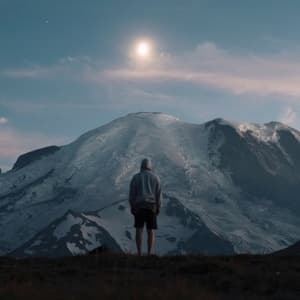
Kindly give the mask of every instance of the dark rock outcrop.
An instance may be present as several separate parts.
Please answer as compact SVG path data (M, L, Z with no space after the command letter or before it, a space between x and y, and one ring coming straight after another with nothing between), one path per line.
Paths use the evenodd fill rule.
M37 160L41 159L41 158L52 154L61 149L57 146L48 146L50 147L46 147L36 150L24 154L20 156L19 156L12 169L15 170L17 170L22 168L32 163Z

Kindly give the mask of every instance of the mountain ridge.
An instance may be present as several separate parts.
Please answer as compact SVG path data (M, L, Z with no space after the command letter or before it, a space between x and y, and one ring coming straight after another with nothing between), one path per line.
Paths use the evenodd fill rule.
M169 199L174 198L187 209L195 213L212 234L225 240L234 247L234 252L241 253L247 252L262 253L278 250L299 240L300 206L297 201L300 169L300 132L280 123L271 122L261 125L228 121L219 118L202 124L185 123L175 117L161 113L150 113L140 112L121 117L93 130L86 132L73 142L60 148L50 155L44 156L17 170L12 170L0 176L0 217L1 249L3 254L19 249L50 224L62 216L70 209L79 213L94 212L105 206L103 213L106 219L106 230L117 242L121 248L129 243L132 251L135 243L126 239L126 231L115 228L116 224L132 230L132 217L127 209L114 211L110 208L112 204L127 198L129 181L134 173L138 172L141 159L147 156L153 160L155 172L161 177L164 190ZM164 254L176 249L195 233L187 226L180 223L177 214L169 218L165 213L159 217L163 224L157 234L161 234L160 243L164 248L159 249L159 253ZM198 249L206 242L203 236L194 235ZM125 223L118 223L118 217ZM176 242L167 241L175 238ZM176 239L175 232L180 238Z

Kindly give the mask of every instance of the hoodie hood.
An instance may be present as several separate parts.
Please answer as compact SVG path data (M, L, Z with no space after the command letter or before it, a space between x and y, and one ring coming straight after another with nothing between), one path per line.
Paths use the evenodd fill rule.
M141 171L144 170L150 170L152 169L152 165L150 159L146 158L144 158L141 163Z

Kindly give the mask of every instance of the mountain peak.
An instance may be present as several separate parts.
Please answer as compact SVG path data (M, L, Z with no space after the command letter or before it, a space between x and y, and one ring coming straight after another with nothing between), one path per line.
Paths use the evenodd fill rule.
M279 135L278 132L282 130L290 130L297 139L299 139L299 134L296 130L280 122L275 121L271 121L263 124L259 123L255 123L243 122L227 120L221 118L217 118L206 123L206 126L212 125L221 126L228 126L234 129L239 135L243 137L250 134L251 136L256 138L256 139L264 142L268 142L277 143L279 139Z
M270 128L279 129L287 129L291 127L283 123L276 121L269 121L271 122L264 123L263 126L272 127Z
M170 121L179 121L179 118L176 117L172 115L161 112L138 112L134 113L130 113L125 117L134 117L147 118L153 120Z

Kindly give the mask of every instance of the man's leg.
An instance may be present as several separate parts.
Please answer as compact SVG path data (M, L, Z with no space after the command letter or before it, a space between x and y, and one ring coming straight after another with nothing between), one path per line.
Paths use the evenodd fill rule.
M143 228L136 228L136 242L137 252L139 256L141 256L142 240L142 236Z
M148 234L148 241L147 239L148 244L147 242L148 248L148 255L151 255L154 243L154 235L155 237L154 231L153 229L149 229L147 230Z

